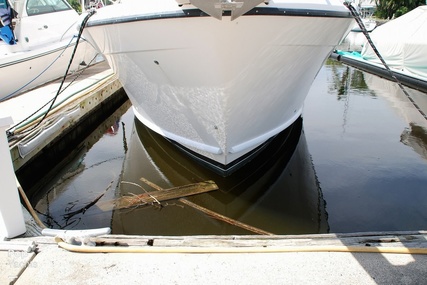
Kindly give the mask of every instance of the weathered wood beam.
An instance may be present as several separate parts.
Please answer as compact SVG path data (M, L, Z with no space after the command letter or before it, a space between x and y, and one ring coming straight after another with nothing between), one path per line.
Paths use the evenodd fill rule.
M125 196L109 201L98 203L97 205L101 210L122 209L129 208L147 205L155 203L159 203L163 201L171 200L198 194L204 193L215 190L218 190L218 186L212 180L203 182L170 188L171 189L161 189L164 191L153 191L137 195Z
M263 235L274 235L271 233L263 230L243 223L225 216L194 203L185 199L181 198L180 197L179 202L180 202L187 205L212 217L216 219L252 232ZM153 188L159 191L164 191L164 189L157 185L149 181L144 178L140 178L141 181Z

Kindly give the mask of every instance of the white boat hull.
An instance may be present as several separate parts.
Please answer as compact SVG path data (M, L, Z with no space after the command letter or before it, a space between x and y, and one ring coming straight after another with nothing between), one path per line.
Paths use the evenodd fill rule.
M346 17L244 15L233 21L226 15L220 21L212 17L180 17L151 20L126 21L96 24L102 15L95 15L93 23L86 28L93 41L116 72L134 107L136 117L147 126L158 133L182 145L216 165L226 166L231 164L289 126L301 115L305 98L317 73L332 50L340 41L348 30L352 18Z
M6 58L0 59L0 70L2 82L6 82L9 84L2 84L0 92L0 101L11 98L19 94L56 79L64 76L76 43L75 38L68 39L48 46L30 51L16 53ZM80 63L84 62L89 63L96 53L92 46L87 42L83 40L79 43L77 52L70 68L70 72L76 71L81 68Z
M70 61L76 43L79 27L86 15L80 15L63 1L48 1L27 0L23 1L15 1L14 8L19 15L12 20L13 31L16 42L12 46L0 40L0 101L6 100L38 86L64 76ZM84 62L88 64L96 56L97 52L90 43L81 38L69 71L73 72L81 68L80 63Z

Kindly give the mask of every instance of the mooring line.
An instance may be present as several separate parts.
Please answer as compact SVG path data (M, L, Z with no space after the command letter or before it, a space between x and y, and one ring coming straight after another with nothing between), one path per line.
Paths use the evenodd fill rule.
M49 114L53 107L55 102L62 91L62 88L64 84L67 77L77 49L84 29L90 17L95 14L95 10L89 12L83 20L80 27L79 32L77 36L76 43L74 47L73 51L64 75L60 83L60 85L56 94L52 100L48 109L45 113L40 121L34 126L29 130L27 130L20 133L23 134L30 132L38 127L46 118ZM10 128L7 132L7 134L8 140L14 136L15 136L15 133Z
M390 75L393 78L400 88L405 95L414 106L424 118L425 119L427 120L427 116L425 112L423 112L416 102L415 102L407 91L391 69L389 67L379 52L372 40L368 32L361 19L360 15L354 6L349 2L345 1L344 4L350 11L352 15L356 21L371 47L384 66L387 71Z

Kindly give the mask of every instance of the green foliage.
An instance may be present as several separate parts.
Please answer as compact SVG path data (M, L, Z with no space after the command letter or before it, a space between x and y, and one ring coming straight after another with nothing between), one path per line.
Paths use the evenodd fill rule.
M80 13L81 11L81 5L79 0L67 0L67 1L72 7L74 9L78 12Z
M421 5L425 5L425 0L375 0L377 8L375 14L378 18L389 19L395 18L400 16L416 8Z

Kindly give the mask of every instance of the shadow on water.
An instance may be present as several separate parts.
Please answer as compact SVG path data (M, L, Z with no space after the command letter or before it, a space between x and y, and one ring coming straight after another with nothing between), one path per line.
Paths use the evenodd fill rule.
M124 165L122 181L143 185L140 180L141 176L164 188L210 180L214 180L220 190L187 198L192 202L216 212L254 227L276 234L328 233L327 215L324 200L308 150L300 118L293 126L279 135L252 161L229 177L224 178L200 166L168 141L147 128L136 119ZM208 234L251 234L245 230L216 220L176 201L164 203L161 208L156 207L116 210L113 215L112 229L115 234L183 235ZM139 194L144 190L132 185L122 184L116 195ZM147 187L146 191L153 191Z

